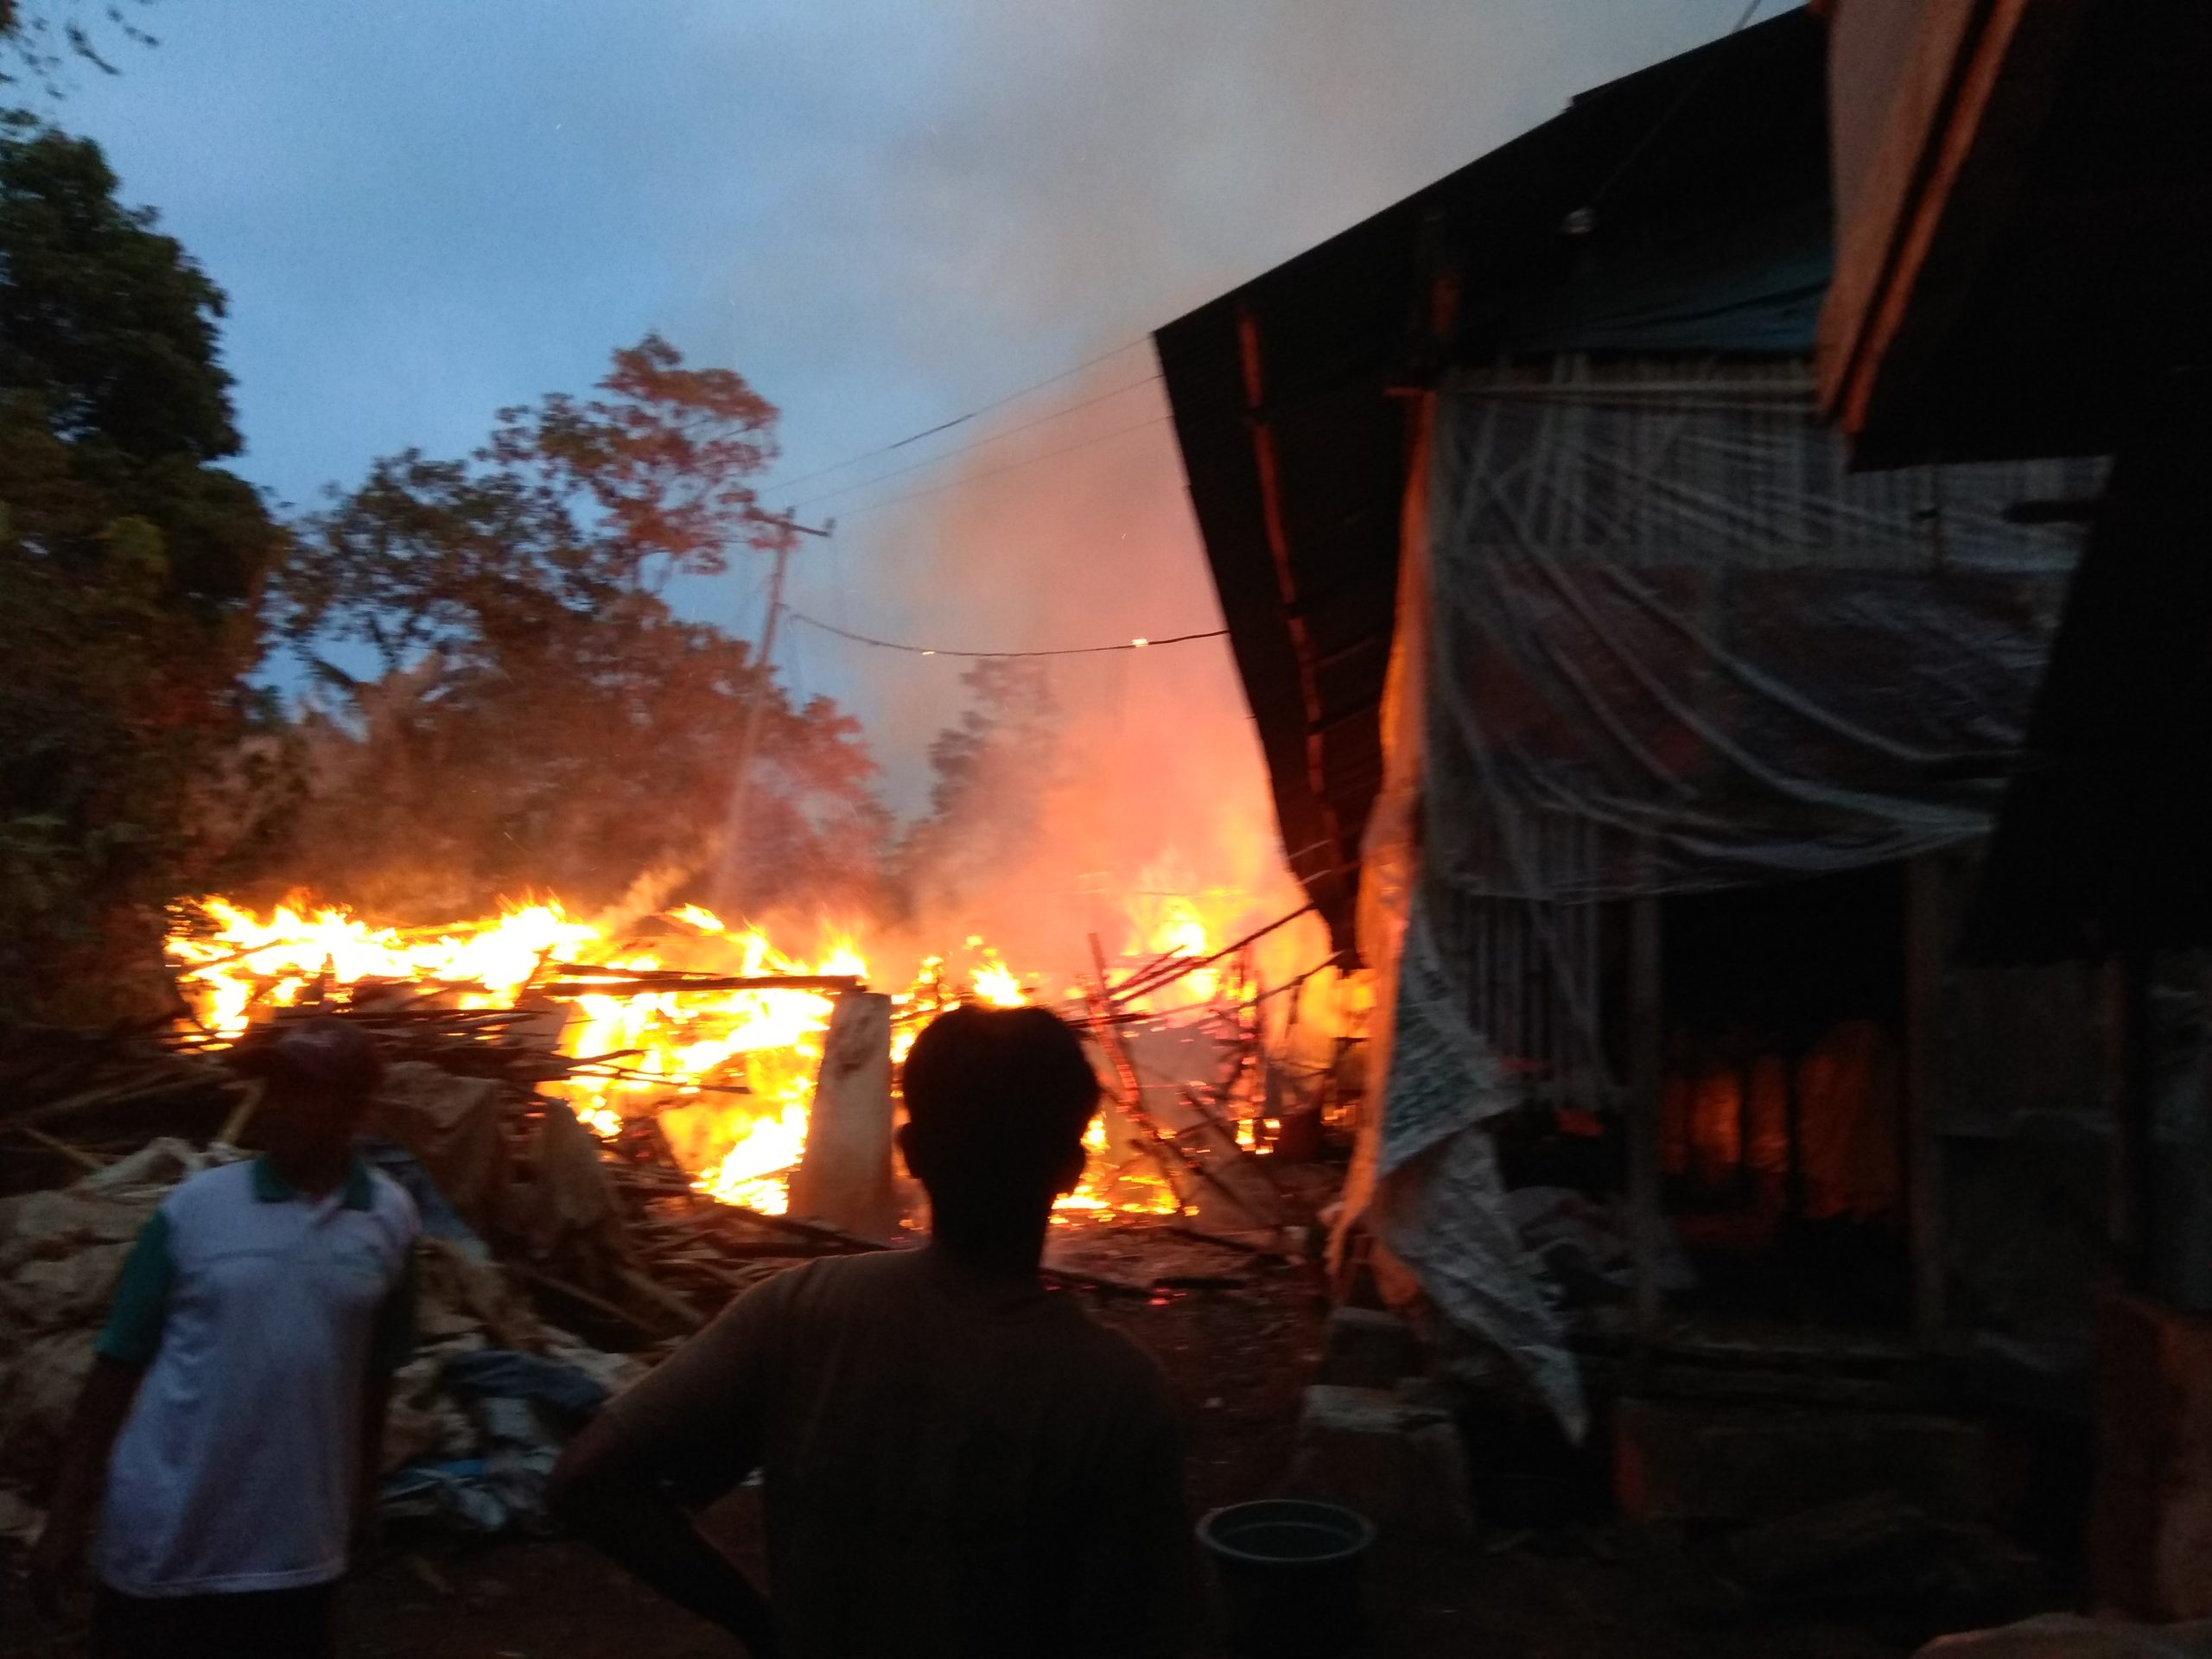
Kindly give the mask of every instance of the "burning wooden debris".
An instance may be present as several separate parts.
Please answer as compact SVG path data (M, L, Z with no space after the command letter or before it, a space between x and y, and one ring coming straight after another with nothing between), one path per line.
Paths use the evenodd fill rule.
M868 992L868 966L849 941L834 940L813 960L784 954L760 934L688 906L617 937L547 902L478 922L427 928L383 927L336 908L281 907L263 917L216 899L180 919L169 945L185 1014L166 1028L99 1040L53 1033L0 1058L16 1106L5 1122L10 1139L89 1169L143 1141L149 1114L221 1145L250 1135L253 1090L225 1065L229 1046L251 1026L315 1014L365 1030L393 1074L476 1084L470 1112L497 1126L502 1161L527 1186L556 1141L588 1153L611 1198L603 1257L616 1266L568 1278L540 1264L531 1270L581 1306L619 1306L623 1320L651 1333L685 1317L664 1294L636 1292L625 1275L644 1272L681 1302L709 1306L753 1277L753 1263L894 1242L916 1204L890 1168L891 1071L923 1022L963 1000L1007 1005L1042 996L976 939L959 971L932 956L897 994ZM1252 945L1293 915L1218 949L1189 928L1117 972L1094 936L1090 971L1071 987L1061 1011L1093 1036L1109 1106L1092 1131L1090 1169L1061 1216L1198 1217L1225 1230L1278 1229L1293 1218L1265 1157L1268 1107ZM830 1230L807 1236L785 1214L810 1147L823 1077L858 1078L812 1143L817 1179L800 1206ZM837 1032L867 1014L853 1065L824 1067ZM427 1131L419 1123L391 1138L414 1147Z
M453 1073L503 1080L524 1111L543 1097L561 1101L610 1144L638 1117L653 1118L668 1155L705 1191L766 1213L782 1213L806 1142L818 1071L837 1008L870 982L868 964L849 939L833 939L812 959L785 954L756 929L734 929L696 906L673 910L633 937L614 937L546 903L476 923L410 931L374 925L337 909L281 908L264 919L217 899L175 932L170 950L192 1016L165 1038L173 1049L218 1052L251 1022L305 1007L362 1022L390 1059L421 1059ZM1187 918L1117 980L1095 938L1090 972L1070 984L1061 1011L1096 1037L1118 1132L1096 1135L1091 1171L1065 1212L1182 1213L1207 1192L1251 1209L1265 1184L1220 1176L1265 1146L1257 1004L1267 995L1251 966L1252 946L1302 911L1217 950ZM933 1014L964 1000L1012 1006L1045 995L1035 975L1026 984L979 938L958 969L931 956L887 1001L891 1064ZM1144 1046L1147 1084L1135 1084L1127 1044ZM1158 1039L1169 1028L1185 1032L1182 1054ZM870 1231L893 1219L880 1197Z
M431 1368L419 1374L387 1462L414 1470L433 1444L454 1449L461 1356L517 1352L614 1377L620 1353L651 1351L689 1335L750 1285L810 1258L898 1247L918 1237L919 1194L893 1170L894 1066L929 1018L964 1001L1008 1006L1049 997L974 939L957 966L932 956L899 992L870 991L868 963L844 940L804 959L690 907L614 938L547 903L472 925L416 930L379 926L336 909L283 908L262 917L217 899L181 920L169 944L181 1011L161 1027L107 1033L18 1033L0 1057L0 1141L16 1152L16 1182L45 1189L0 1201L0 1332L14 1357L0 1389L29 1414L0 1444L0 1489L34 1474L60 1427L38 1402L62 1409L89 1358L92 1320L129 1238L169 1185L251 1142L258 1085L231 1067L232 1046L250 1027L309 1017L337 1018L367 1033L386 1066L365 1154L414 1193L425 1220ZM1057 1006L1092 1039L1107 1101L1090 1135L1090 1170L1061 1205L1046 1276L1072 1289L1144 1299L1236 1287L1291 1258L1289 1227L1312 1209L1286 1190L1268 1154L1268 1115L1277 1109L1260 1015L1267 999L1246 938L1221 950L1192 933L1116 963L1094 938L1090 964ZM41 1289L67 1262L67 1295Z

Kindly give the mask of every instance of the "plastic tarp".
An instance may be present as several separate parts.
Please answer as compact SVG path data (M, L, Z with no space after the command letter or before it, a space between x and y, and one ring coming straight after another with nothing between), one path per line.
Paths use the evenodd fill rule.
M2096 461L2004 463L1847 475L1839 440L1817 420L1804 364L1644 358L1600 367L1560 357L1547 369L1466 376L1439 400L1433 442L1428 650L1433 670L1425 735L1424 870L1465 894L1556 901L1696 890L1853 868L1955 844L1986 833L2004 782L2018 760L2027 715L2082 542L2075 525L2008 522L2018 506L2094 496L2102 474ZM1542 831L1582 826L1580 868L1535 868L1529 850Z
M500 1086L495 1079L454 1076L424 1062L400 1061L388 1067L375 1103L377 1126L384 1135L414 1154L441 1197L435 1215L426 1211L423 1220L436 1232L454 1215L478 1236L499 1231L512 1178L505 1136ZM395 1171L421 1205L425 1198L421 1185Z
M1560 1310L1512 1217L1484 1124L1519 1099L1474 1011L1480 974L1463 919L1484 900L1504 900L1526 924L1515 981L1554 981L1560 1027L1582 1033L1588 1067L1603 1070L1592 991L1560 969L1564 906L1846 870L1953 844L1986 834L2022 736L2081 542L2079 530L2018 505L2094 496L2101 463L2063 461L1847 475L1840 442L1819 422L1802 359L1559 358L1465 377L1437 396L1407 518L1396 638L1382 715L1385 778L1364 847L1360 938L1387 1007L1382 1108L1367 1127L1346 1198L1458 1333L1509 1361L1577 1435L1587 1416Z
M161 1138L67 1187L0 1198L0 1484L41 1489L57 1459L118 1276L138 1233L175 1182L213 1163L230 1161L243 1154L220 1146L202 1153L175 1139ZM39 1518L27 1503L0 1502L13 1521L0 1517L0 1536L30 1529Z
M1427 560L1427 442L1421 444L1406 505L1396 627L1381 714L1384 780L1364 837L1358 918L1361 954L1377 969L1376 1000L1390 1016L1375 1023L1373 1066L1383 1081L1382 1112L1370 1116L1355 1151L1338 1239L1354 1221L1364 1220L1379 1247L1376 1266L1387 1294L1424 1294L1460 1341L1445 1345L1487 1374L1500 1357L1529 1381L1578 1440L1588 1421L1580 1376L1565 1344L1564 1324L1519 1236L1483 1121L1513 1104L1485 1042L1439 993L1442 967L1417 893L1421 880L1419 809L1424 756L1421 734L1429 693Z
M1570 1435L1579 1440L1588 1423L1580 1372L1567 1344L1565 1313L1511 1212L1486 1122L1517 1103L1489 1045L1465 1018L1445 954L1440 950L1415 888L1395 964L1389 1056L1381 1114L1363 1139L1365 1183L1347 1192L1347 1214L1358 1204L1378 1243L1406 1269L1461 1341L1450 1346L1465 1357L1455 1368L1490 1380L1501 1358L1534 1388Z

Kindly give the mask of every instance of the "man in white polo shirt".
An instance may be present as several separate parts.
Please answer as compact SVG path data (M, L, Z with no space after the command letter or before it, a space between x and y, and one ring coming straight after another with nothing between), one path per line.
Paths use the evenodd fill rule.
M372 1495L391 1376L412 1343L416 1208L403 1189L354 1156L351 1144L380 1071L369 1040L339 1020L317 1018L288 1022L239 1048L238 1065L265 1081L256 1122L267 1149L257 1160L202 1172L173 1191L133 1247L79 1404L48 1527L33 1555L37 1586L48 1602L81 1560L99 1505L94 1652L100 1656L263 1656L281 1659L330 1653L334 1585L345 1571L354 1528Z

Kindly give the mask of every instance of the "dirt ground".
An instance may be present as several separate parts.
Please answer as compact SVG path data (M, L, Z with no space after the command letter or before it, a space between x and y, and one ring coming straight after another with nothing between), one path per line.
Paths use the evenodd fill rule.
M1474 1654L1497 1659L1763 1659L1781 1652L1815 1659L1878 1659L1904 1650L1870 1634L1836 1627L1719 1626L1682 1615L1679 1585L1629 1560L1603 1522L1533 1532L1491 1522L1474 1545L1446 1549L1382 1545L1369 1567L1367 1659L1414 1659ZM736 1650L721 1634L660 1602L586 1548L555 1539L466 1543L441 1536L388 1540L382 1557L350 1587L345 1604L343 1654L361 1659L706 1659ZM1287 1466L1300 1392L1319 1357L1324 1308L1316 1287L1296 1269L1280 1269L1234 1289L1197 1290L1163 1302L1090 1299L1094 1313L1151 1351L1167 1371L1187 1424L1192 1500L1200 1509L1276 1491ZM0 1653L59 1659L83 1652L81 1630L34 1622L23 1609L18 1563L10 1562L0 1618ZM757 1559L758 1530L751 1496L740 1493L710 1516L711 1529L740 1557Z

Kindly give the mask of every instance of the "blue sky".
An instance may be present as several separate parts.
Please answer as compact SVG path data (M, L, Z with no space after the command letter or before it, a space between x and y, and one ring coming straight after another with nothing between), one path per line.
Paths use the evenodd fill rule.
M737 367L783 410L784 478L813 471L1103 353L1355 221L1556 111L1574 92L1718 35L1735 20L1740 0L160 0L145 14L158 48L114 47L120 77L75 70L53 118L104 143L132 201L150 204L232 297L225 346L249 448L240 470L296 503L402 446L465 451L499 405L591 383L613 347L658 329L695 360ZM1036 433L820 508L849 514L835 545L801 563L795 603L874 632L987 646L1063 644L1216 624L1171 442L1141 385ZM899 797L912 798L917 747L958 702L951 674L868 662L817 635L790 659L804 690L836 692L869 721ZM1141 381L1152 365L1140 350L1004 410L1012 423ZM687 607L736 627L758 626L758 570L686 593ZM1073 456L984 478L984 467L1115 431ZM872 499L955 481L960 486L901 508L854 515ZM1068 561L1121 567L1121 580L1067 583ZM1220 688L1225 657L1176 669ZM865 467L791 493L801 497L870 477Z

